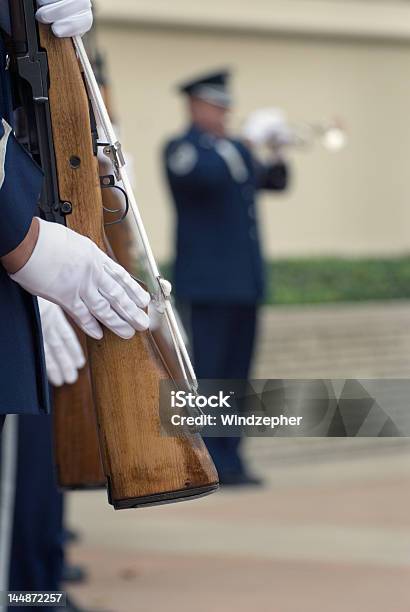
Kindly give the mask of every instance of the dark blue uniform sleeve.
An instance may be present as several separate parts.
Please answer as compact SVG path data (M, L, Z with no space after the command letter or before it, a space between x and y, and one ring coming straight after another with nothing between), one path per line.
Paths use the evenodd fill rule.
M278 160L273 163L264 163L260 161L254 156L249 148L242 142L237 141L237 145L248 164L253 168L255 180L255 189L260 190L283 191L287 189L289 185L289 169L287 164L283 160Z
M23 240L29 229L37 207L41 190L43 177L41 170L21 145L17 142L9 125L4 120L0 122L0 257L14 250Z
M185 191L213 189L221 184L226 180L227 172L226 164L218 154L213 150L202 151L193 144L187 141L173 141L166 146L164 150L164 164L166 168L168 179L171 186L179 191Z
M287 164L282 161L278 161L271 164L263 164L259 162L256 162L256 168L255 168L257 188L262 190L283 191L287 189L289 182L289 172Z

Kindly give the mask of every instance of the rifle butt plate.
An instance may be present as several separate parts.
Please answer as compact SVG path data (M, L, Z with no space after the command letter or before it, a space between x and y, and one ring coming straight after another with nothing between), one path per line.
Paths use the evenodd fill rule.
M209 485L195 488L179 490L141 497L135 498L129 498L118 500L113 500L109 493L109 503L117 510L161 505L189 500L193 498L198 498L206 496L218 490L219 483Z

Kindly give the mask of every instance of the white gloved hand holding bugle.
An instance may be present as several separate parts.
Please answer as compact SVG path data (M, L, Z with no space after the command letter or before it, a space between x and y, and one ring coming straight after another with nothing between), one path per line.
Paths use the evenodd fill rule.
M287 124L285 115L280 109L274 108L268 108L255 111L249 115L242 127L242 137L254 147L272 146L277 148L288 144L292 137L290 130Z

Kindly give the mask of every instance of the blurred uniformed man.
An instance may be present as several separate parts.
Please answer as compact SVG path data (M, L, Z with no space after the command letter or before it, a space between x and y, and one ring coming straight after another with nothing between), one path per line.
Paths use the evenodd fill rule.
M230 74L225 70L197 78L181 85L179 91L187 97L189 124L186 130L166 144L164 163L177 214L176 256L174 282L175 293L181 305L181 313L188 311L197 378L222 379L246 379L249 375L257 322L257 311L264 294L264 278L255 201L259 189L283 191L288 185L288 168L280 158L267 165L257 162L248 144L227 134L227 116L233 104L228 86ZM258 484L259 480L248 474L239 456L239 438L208 438L206 441L219 473L221 483L231 485Z

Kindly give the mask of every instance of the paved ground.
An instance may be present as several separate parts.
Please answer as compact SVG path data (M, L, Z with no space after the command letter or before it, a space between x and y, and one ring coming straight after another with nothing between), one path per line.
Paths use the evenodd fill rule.
M320 377L345 378L410 377L410 302L404 300L399 302L295 307L278 307L265 310L260 330L258 357L255 367L254 378L306 378Z
M326 439L258 439L248 440L247 455L254 468L265 476L268 485L262 490L236 492L224 491L198 501L144 510L114 512L108 506L102 493L72 493L70 500L70 522L85 534L82 543L71 551L72 558L89 566L92 578L87 585L74 589L78 600L91 606L117 612L156 612L162 609L172 612L407 612L410 608L410 442L406 439ZM270 310L264 313L264 323L255 375L261 377L410 377L410 303Z

